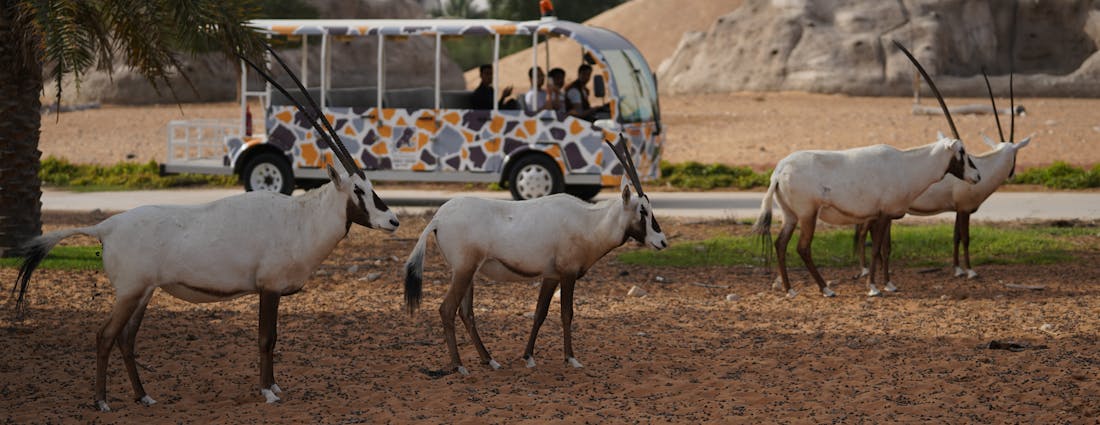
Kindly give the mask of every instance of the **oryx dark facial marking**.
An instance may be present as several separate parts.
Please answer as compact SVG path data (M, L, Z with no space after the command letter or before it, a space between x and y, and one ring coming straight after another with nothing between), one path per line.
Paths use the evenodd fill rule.
M346 212L345 234L349 231L352 223L358 224L370 228L374 228L370 223L370 216L363 199L364 192L360 187L355 187L353 191L357 200L349 199L347 203Z
M965 171L966 163L969 162L970 166L975 168L973 162L965 153L965 148L960 148L960 150L953 156L945 173L945 175L949 174L961 180L965 180Z

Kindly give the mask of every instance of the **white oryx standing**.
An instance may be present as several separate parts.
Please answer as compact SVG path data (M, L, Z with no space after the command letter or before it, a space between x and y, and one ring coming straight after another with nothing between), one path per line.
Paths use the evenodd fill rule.
M454 370L464 375L469 373L460 360L455 338L455 317L458 310L483 363L496 369L501 366L492 358L479 337L473 315L473 279L476 273L497 281L519 281L541 278L542 282L533 327L524 354L527 367L535 367L533 354L536 337L548 311L550 301L559 283L565 360L574 367L583 367L574 357L571 338L571 325L575 281L608 252L632 239L659 250L669 246L653 213L649 198L645 195L629 153L604 139L618 158L635 191L633 195L624 178L621 196L592 205L565 193L524 201L504 201L464 197L452 199L441 206L421 235L406 264L405 299L410 314L419 307L422 295L423 261L428 237L434 234L440 251L452 272L451 285L439 309L444 329L445 338Z
M320 110L310 100L313 110L297 105L312 122L319 135L329 142L345 171L328 168L331 182L296 198L272 192L248 192L198 206L143 206L111 217L93 226L57 231L35 238L16 251L24 259L15 284L20 288L16 306L21 315L29 280L37 265L59 241L75 234L90 235L101 240L104 270L115 288L116 300L110 317L96 335L95 403L99 410L109 411L106 394L106 371L110 351L117 343L137 400L147 406L155 403L142 386L134 359L135 338L149 301L158 287L180 299L195 303L223 301L254 293L260 295L259 336L261 391L268 403L276 402L281 391L274 379L273 360L280 297L299 292L310 276L348 232L352 223L393 232L400 225L395 215L377 195L363 172L359 169L327 122L328 133L317 123ZM255 65L241 57L282 92L286 91Z
M970 216L975 213L984 201L1008 179L1014 176L1017 152L1030 142L1031 136L1014 143L1014 127L1015 115L1011 116L1009 140L1005 140L1002 128L998 117L994 114L1001 142L996 143L983 135L983 141L994 150L984 154L973 156L974 161L982 176L982 180L976 184L970 184L951 176L945 176L943 180L931 186L909 206L908 214L922 216L926 216L949 212L956 212L953 238L953 264L956 277L976 278L977 274L971 267L969 244ZM855 231L855 249L860 263L861 271L857 278L864 276L870 272L865 265L865 242L868 225L857 224ZM1010 65L1010 111L1016 111L1012 86L1012 73ZM997 110L991 87L986 76L985 80L991 101L993 110ZM964 265L960 267L959 254L960 243L963 247L964 255Z
M811 258L811 245L817 219L834 224L861 224L875 221L872 229L873 257L868 283L870 296L881 295L875 284L875 266L882 261L887 291L896 291L896 287L890 280L888 267L890 223L903 216L912 202L930 186L950 174L973 184L980 181L979 173L964 148L946 105L931 79L912 55L900 43L894 42L921 72L938 99L953 133L954 139L942 138L931 144L907 150L901 150L885 145L878 145L839 151L801 151L793 153L778 163L770 179L770 184L761 206L760 215L752 230L763 238L765 252L770 236L773 201L778 202L784 215L783 226L775 242L780 280L788 296L792 297L798 293L791 289L786 266L786 249L797 224L801 229L797 251L824 296L831 297L835 295L822 278Z

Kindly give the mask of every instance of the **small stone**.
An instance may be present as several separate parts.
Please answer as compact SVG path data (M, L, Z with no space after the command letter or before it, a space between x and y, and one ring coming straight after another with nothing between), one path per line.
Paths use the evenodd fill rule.
M944 294L945 295L941 295L940 300L948 300L951 298L948 295Z
M442 281L440 280L432 280L432 284L434 285L438 285L442 284Z
M643 289L637 286L632 286L632 288L628 291L627 295L633 297L643 297L647 295L647 292Z
M527 312L523 314L523 317L533 320L535 317L535 313L533 312Z
M376 280L382 276L382 272L373 272L368 274L366 278L368 282L369 281L373 281Z
M1054 329L1054 325L1047 323L1048 324L1044 324L1039 327L1039 330L1045 332L1052 332Z
M390 260L394 262L399 262L400 260L400 258L396 256L392 256L391 255Z
M725 300L728 301L732 302L740 300L742 298L737 294L736 294L730 293L732 294L728 294L725 296Z
M1050 126L1054 126L1058 124L1059 123L1055 120L1051 120L1046 120L1044 123L1045 125Z
M357 265L353 265L349 267L346 269L347 273L352 274L357 273L359 270L359 266Z
M658 275L659 276L655 276L654 280L658 283L671 283L671 279L666 278Z
M649 335L645 332L638 332L637 331L636 336L644 337Z

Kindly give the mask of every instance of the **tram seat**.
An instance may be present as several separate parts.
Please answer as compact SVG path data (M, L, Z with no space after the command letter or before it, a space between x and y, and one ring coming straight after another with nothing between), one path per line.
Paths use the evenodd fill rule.
M294 103L282 93L276 90L272 90L271 95L271 105L276 106L283 106L294 105ZM293 98L304 105L308 105L308 102L299 89L287 89ZM320 102L320 88L309 88L307 92L315 101Z
M408 89L386 89L383 95L384 108L429 109L434 108L434 90L431 88L412 88Z

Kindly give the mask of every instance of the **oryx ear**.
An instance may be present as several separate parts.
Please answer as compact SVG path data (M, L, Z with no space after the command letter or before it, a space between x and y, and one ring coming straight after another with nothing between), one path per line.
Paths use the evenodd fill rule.
M1028 145L1034 134L1033 135L1029 135L1029 136L1020 141L1015 143L1015 147L1016 149L1020 149Z
M630 189L628 185L622 187L622 196L624 207L625 209L629 204L629 202L631 197L631 193Z
M946 137L941 131L937 131L937 140L941 140L946 138Z
M997 144L991 139L983 133L982 132L981 136L984 142L991 148L995 149L997 148Z
M329 177L333 184L339 189L342 185L342 178L337 170L333 168L331 164L327 164L326 167Z

